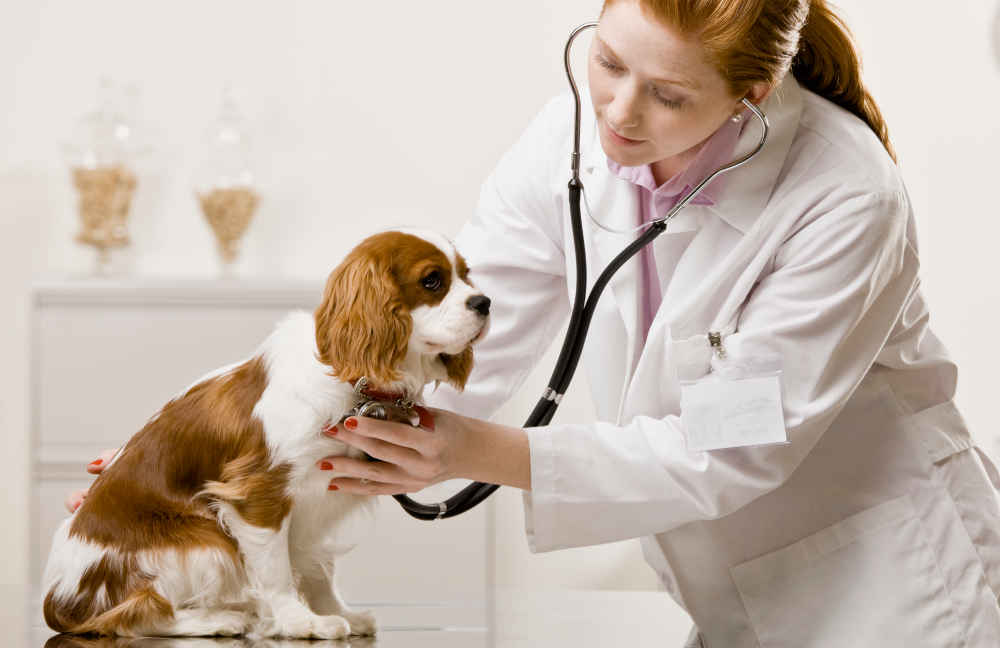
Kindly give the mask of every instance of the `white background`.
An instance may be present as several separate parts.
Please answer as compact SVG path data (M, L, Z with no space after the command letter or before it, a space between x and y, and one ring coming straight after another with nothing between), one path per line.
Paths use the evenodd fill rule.
M75 199L59 146L82 114L93 109L99 76L141 84L140 131L148 137L154 152L141 164L130 226L134 244L116 260L121 271L142 275L211 277L217 272L214 245L191 192L204 129L217 114L223 83L230 82L250 125L264 197L239 266L246 276L324 277L348 248L370 231L400 224L431 226L453 236L474 207L481 182L548 97L565 90L561 49L571 27L597 16L599 0L380 2L139 2L92 0L85 3L1 0L0 10L0 383L0 583L23 583L26 577L27 425L27 293L32 280L87 273L94 255L71 241L77 229ZM992 57L993 0L955 0L947 5L899 0L843 0L840 5L862 48L866 80L885 114L917 212L923 279L935 329L960 365L958 404L980 442L999 455L994 410L998 352L994 342L1000 311L997 189L1000 184L1000 69ZM519 491L498 491L498 585L542 588L641 589L656 586L633 542L538 555L527 552ZM528 413L555 359L550 351L517 399L502 411L502 421L519 423ZM582 420L591 415L581 371L560 413L561 420Z

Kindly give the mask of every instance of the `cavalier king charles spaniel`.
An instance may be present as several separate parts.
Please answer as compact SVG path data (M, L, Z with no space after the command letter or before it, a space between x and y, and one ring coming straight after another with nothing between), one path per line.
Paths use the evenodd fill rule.
M428 231L402 230L376 234L362 241L329 275L321 305L313 313L295 312L286 317L248 360L213 371L161 408L118 454L93 484L83 504L56 532L43 581L45 619L53 630L71 633L177 636L253 634L266 637L335 638L376 632L372 614L347 608L333 583L335 557L351 547L337 531L357 513L369 521L377 503L374 496L329 492L330 474L316 469L317 460L330 455L364 455L322 433L365 399L354 388L363 377L375 394L418 401L426 383L445 381L462 390L473 365L472 346L487 330L490 300L471 284L465 262L447 238Z

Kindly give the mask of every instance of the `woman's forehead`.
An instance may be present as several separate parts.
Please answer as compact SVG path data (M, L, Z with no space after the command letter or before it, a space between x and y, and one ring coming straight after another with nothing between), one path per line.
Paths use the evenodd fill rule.
M624 63L640 72L650 80L676 84L695 89L701 89L700 79L716 71L709 62L703 45L697 38L686 36L677 30L645 15L637 2L617 2L608 6L600 20L594 40L598 46L609 49Z

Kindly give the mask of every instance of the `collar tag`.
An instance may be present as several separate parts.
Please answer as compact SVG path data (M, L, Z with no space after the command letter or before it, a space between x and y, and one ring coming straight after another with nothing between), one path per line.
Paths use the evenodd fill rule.
M359 401L341 420L345 419L350 416L366 416L377 419L404 422L417 427L421 420L420 414L415 408L414 400L406 396L405 392L392 393L380 391L368 388L368 379L363 376L354 384L354 391Z

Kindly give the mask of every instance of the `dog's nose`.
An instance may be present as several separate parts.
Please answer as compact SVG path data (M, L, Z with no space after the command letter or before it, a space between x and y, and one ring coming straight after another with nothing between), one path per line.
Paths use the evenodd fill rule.
M469 309L474 310L484 316L488 316L491 302L490 298L483 295L476 295L468 298L466 303Z

